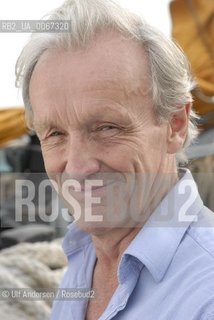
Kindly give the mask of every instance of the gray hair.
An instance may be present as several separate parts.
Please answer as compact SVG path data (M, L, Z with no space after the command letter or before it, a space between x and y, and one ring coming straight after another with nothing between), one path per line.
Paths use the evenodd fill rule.
M86 48L93 39L97 32L110 28L118 31L127 37L142 43L144 49L148 57L151 72L152 90L154 110L159 121L166 121L176 112L180 110L188 103L192 103L192 81L189 64L185 56L182 52L171 40L167 38L160 32L149 25L139 16L122 7L113 0L66 0L64 4L45 17L46 20L69 20L72 31L67 33L34 33L22 51L16 63L16 86L22 88L22 93L25 106L28 123L33 119L33 114L29 96L29 84L35 66L41 56L45 50L58 48L67 49L74 47ZM185 153L185 149L197 135L197 129L194 121L198 118L193 110L191 110L187 137L182 150L177 155L177 160L181 162L186 160Z

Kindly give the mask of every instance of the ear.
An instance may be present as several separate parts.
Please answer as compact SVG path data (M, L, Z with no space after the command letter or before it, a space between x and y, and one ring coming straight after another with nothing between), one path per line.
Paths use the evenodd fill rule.
M191 103L188 103L179 111L173 114L169 122L168 128L167 141L167 152L170 154L174 154L181 150L186 139L188 127L190 111L191 109Z

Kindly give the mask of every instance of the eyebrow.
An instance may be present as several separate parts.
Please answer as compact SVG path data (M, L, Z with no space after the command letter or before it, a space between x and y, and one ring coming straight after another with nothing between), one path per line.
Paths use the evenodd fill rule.
M101 118L105 118L107 116L111 117L112 115L113 117L116 115L120 117L129 118L130 118L129 112L125 106L123 107L117 103L117 104L113 105L115 106L107 104L103 104L103 107L98 109L96 107L95 110L95 115L93 110L90 114L89 112L89 117L95 118L97 117ZM108 112L111 111L111 113Z
M102 108L100 109L96 108L95 111L96 112L92 111L88 113L84 122L83 120L83 124L85 122L91 123L90 122L98 121L102 121L106 119L106 121L114 121L114 117L116 116L126 124L131 124L129 123L133 121L132 120L129 114L129 113L125 107L125 105L123 109L120 104L120 108L117 108L117 106L107 105L104 104ZM33 127L36 132L42 132L46 130L48 128L59 128L63 126L61 125L59 120L54 121L50 119L46 118L46 119L37 120L33 121ZM109 111L113 112L110 114L107 112ZM106 118L108 117L109 119Z
M54 121L48 120L42 120L40 121L33 121L33 126L34 130L35 130L39 132L41 132L45 130L50 127L56 128L59 127L59 124L52 122Z

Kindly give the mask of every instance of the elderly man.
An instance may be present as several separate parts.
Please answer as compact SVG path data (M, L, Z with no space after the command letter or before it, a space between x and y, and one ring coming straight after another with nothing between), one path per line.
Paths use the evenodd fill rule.
M41 143L46 169L50 177L57 182L59 189L76 220L69 228L64 240L63 247L68 259L68 267L60 288L94 289L95 299L88 299L56 300L53 307L52 320L95 319L197 320L214 318L214 233L211 227L212 212L203 206L190 172L184 169L177 169L177 163L183 159L185 146L195 137L196 130L192 121L195 116L191 108L191 79L185 57L175 45L136 16L110 0L70 0L50 14L49 20L71 20L71 33L34 34L22 52L17 63L17 79L22 87L28 123L37 133ZM69 180L66 196L62 186Z

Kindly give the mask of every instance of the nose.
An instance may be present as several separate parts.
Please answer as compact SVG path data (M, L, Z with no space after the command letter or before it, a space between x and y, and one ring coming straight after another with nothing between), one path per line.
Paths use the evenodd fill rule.
M98 173L100 170L100 162L97 157L97 153L96 149L91 141L87 141L87 139L79 137L78 135L74 135L69 139L70 141L66 154L66 159L65 172L68 176L81 182L91 175Z

